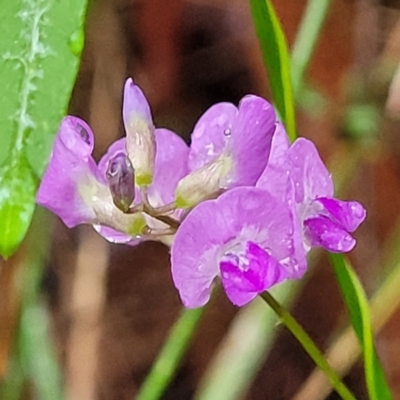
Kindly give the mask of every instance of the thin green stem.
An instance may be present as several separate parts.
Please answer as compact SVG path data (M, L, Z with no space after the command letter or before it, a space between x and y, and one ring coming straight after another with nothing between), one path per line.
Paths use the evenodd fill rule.
M136 400L154 400L159 399L172 379L183 356L189 344L191 338L197 326L204 308L192 309L194 310L183 309L181 315L172 328L165 344L141 388L140 393L137 395Z
M331 367L313 341L287 310L280 305L270 293L264 292L261 296L274 311L282 322L298 341L320 369L328 378L334 388L343 400L357 400L354 396Z
M297 98L302 84L304 74L309 64L317 43L323 25L327 16L330 6L331 0L309 0L306 7L296 38L292 51L291 66L293 90L294 97Z

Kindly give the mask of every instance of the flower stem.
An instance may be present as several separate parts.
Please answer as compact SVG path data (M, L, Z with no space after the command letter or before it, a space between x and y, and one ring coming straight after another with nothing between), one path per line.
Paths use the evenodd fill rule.
M308 66L320 35L321 29L328 13L331 0L309 0L306 7L293 47L291 61L292 80L294 97L297 98L302 84L304 74Z
M287 310L280 305L270 293L265 292L260 295L274 311L286 327L300 343L305 351L306 351L316 364L327 377L338 394L345 400L357 400L354 396L331 367L313 341L309 336Z
M155 400L160 398L173 377L194 332L197 326L203 311L203 307L196 309L183 309L181 315L172 328L165 344L146 379L143 384L140 391L135 400Z

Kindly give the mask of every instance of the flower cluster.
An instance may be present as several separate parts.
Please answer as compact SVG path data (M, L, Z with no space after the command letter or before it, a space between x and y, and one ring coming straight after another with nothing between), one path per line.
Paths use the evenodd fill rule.
M68 116L63 120L55 141L50 161L37 195L37 202L56 213L69 228L83 223L90 224L109 241L134 245L144 240L160 240L171 245L172 278L185 307L200 307L209 300L214 283L219 279L229 299L238 306L248 303L258 294L287 279L299 279L307 269L306 254L313 246L321 246L333 252L347 252L354 247L355 241L351 234L365 218L365 210L358 202L334 199L332 180L311 141L301 138L290 144L283 126L278 120L272 106L264 99L251 95L245 96L237 107L229 103L216 104L204 113L195 126L190 147L176 134L166 129L155 128L147 100L137 85L129 78L124 87L123 117L127 137L114 142L97 165L92 157L94 140L92 131L86 123L77 117Z

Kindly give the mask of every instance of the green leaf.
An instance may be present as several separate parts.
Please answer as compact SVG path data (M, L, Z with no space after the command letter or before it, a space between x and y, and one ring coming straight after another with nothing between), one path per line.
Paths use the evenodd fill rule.
M338 254L330 254L331 259L343 298L349 311L351 322L362 348L364 360L365 376L370 400L388 400L393 398L389 388L387 382L382 366L377 356L373 340L373 336L369 306L367 298L362 286L356 274L350 265L344 259L342 255Z
M289 136L292 142L296 137L295 110L292 87L289 54L285 37L273 6L271 0L250 0L251 9L254 23L261 48L265 65L267 69L275 104L284 123Z
M4 167L0 171L0 222L1 226L0 235L0 254L8 258L16 249L24 237L29 226L33 212L35 207L34 200L36 189L37 179L33 174L29 164L23 154L21 157L6 162Z
M3 3L0 9L0 18L2 22L2 39L0 43L0 73L2 90L0 100L0 126L2 127L0 153L0 254L7 258L15 251L27 231L33 212L38 179L43 172L51 149L51 145L59 123L66 111L70 95L77 71L79 60L76 55L81 48L81 34L83 17L86 6L86 0L17 0Z

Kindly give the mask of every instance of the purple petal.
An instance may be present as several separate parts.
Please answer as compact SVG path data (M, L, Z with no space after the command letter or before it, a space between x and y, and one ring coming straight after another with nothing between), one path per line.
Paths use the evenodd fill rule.
M95 215L93 208L88 204L86 194L91 191L96 191L99 184L97 167L91 155L93 148L93 133L85 122L75 117L66 117L62 122L56 137L50 160L37 194L37 203L47 208L59 216L68 227L73 227L79 224L91 221Z
M270 156L267 164L256 184L257 187L267 190L277 198L284 202L288 201L288 187L289 183L290 169L287 158L288 158L289 140L283 125L278 121L276 124L276 128L273 136ZM290 199L293 196L289 195Z
M238 253L232 252L224 255L220 264L221 275L222 283L229 299L236 305L241 306L247 303L259 293L263 292L272 286L281 282L288 277L286 269L273 257L258 245L253 242L247 242L244 252Z
M131 124L132 118L137 118L146 122L149 127L153 125L151 112L150 107L146 98L144 94L140 88L133 82L132 78L130 78L126 81L124 89L123 106L123 118L126 128Z
M198 307L204 305L208 300L211 292L212 282L219 272L219 260L231 247L250 241L254 242L269 252L279 261L284 260L288 263L294 252L293 234L294 230L290 208L275 200L267 191L249 187L242 187L230 190L223 194L217 199L203 202L193 209L182 223L177 233L171 250L172 270L172 277L184 304L188 307Z
M289 149L288 154L290 165L290 174L295 186L296 194L296 202L301 203L305 201L313 200L319 197L333 197L334 188L332 180L329 173L321 159L315 146L311 141L303 138L298 138Z
M366 211L363 206L359 203L355 201L342 201L337 199L331 198L318 198L317 200L333 218L347 230L347 231L352 232L356 230L366 217Z
M53 146L57 146L61 145L69 150L78 157L86 158L92 154L94 146L94 136L92 131L88 124L80 118L72 116L66 116L62 121Z
M154 133L154 126L149 105L141 89L133 83L132 79L128 79L125 84L123 106L123 117L126 133L126 146L128 155L135 170L136 178L136 182L138 186L149 186L153 180L155 158L156 154L156 147Z
M119 243L134 246L138 244L145 239L143 237L137 238L133 237L122 232L116 230L107 226L95 225L94 228L98 233L108 241L112 243Z
M276 116L272 105L265 100L256 96L250 95L243 98L239 105L239 113L236 124L233 127L231 138L231 150L234 160L234 169L228 178L226 187L243 186L254 186L265 168L269 157L272 139L275 128Z
M312 246L321 246L332 252L347 252L353 249L356 243L355 239L344 229L336 222L332 221L329 217L321 215L319 216L310 218L304 221L305 233Z
M156 129L155 134L156 137L157 151L155 162L155 168L153 181L148 190L150 200L153 206L159 206L173 202L175 197L175 190L179 181L188 173L188 168L187 164L189 149L183 139L173 132L167 129Z
M236 120L238 113L237 107L230 103L219 103L208 109L200 118L197 123L191 136L191 143L188 164L190 171L199 169L215 159L222 153L225 148L228 139Z
M107 182L106 175L106 173L110 159L114 158L118 153L122 153L127 154L126 149L126 138L124 137L112 143L107 150L107 151L100 160L98 164L98 169L102 178L103 178L104 182Z
M287 134L285 129L283 125L280 121L277 121L275 125L275 130L273 135L270 154L268 162L268 165L271 164L275 165L280 164L282 165L286 160L288 150L290 146L290 142Z

